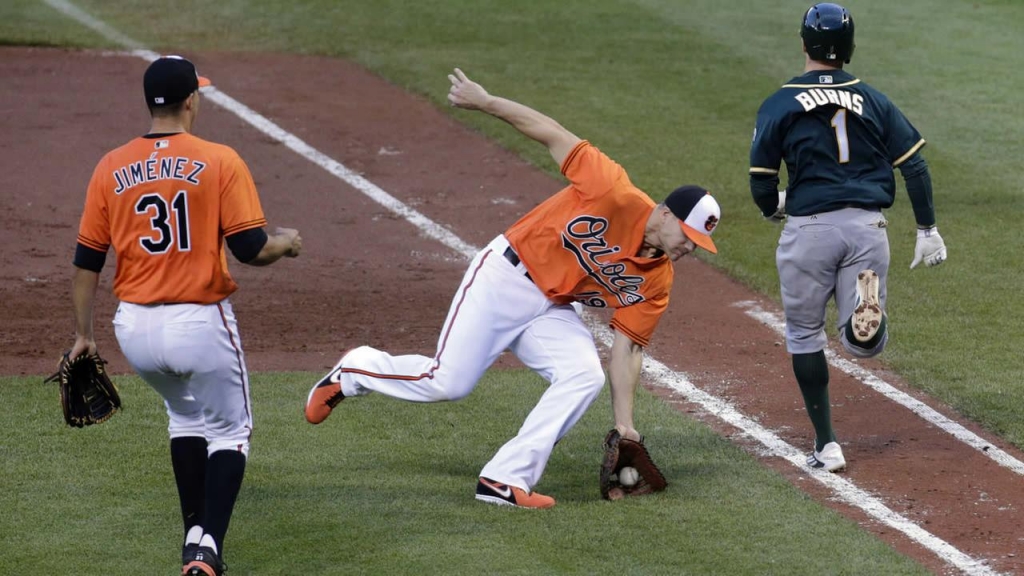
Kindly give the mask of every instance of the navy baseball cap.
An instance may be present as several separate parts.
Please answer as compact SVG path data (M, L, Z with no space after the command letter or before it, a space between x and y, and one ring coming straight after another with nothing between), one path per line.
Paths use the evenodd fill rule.
M676 189L667 197L664 203L669 209L680 221L680 225L685 235L698 246L712 253L717 253L717 249L711 238L712 233L719 223L721 216L721 209L717 202L705 188L695 185L687 185Z
M210 79L199 76L193 63L183 57L175 55L163 56L152 62L145 72L143 81L146 101L149 106L164 106L178 103L183 101L200 87L211 85Z

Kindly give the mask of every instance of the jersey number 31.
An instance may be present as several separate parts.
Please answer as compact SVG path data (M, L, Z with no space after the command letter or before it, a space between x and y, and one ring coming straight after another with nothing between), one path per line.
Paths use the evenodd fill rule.
M176 242L178 251L186 252L190 250L187 194L185 190L179 190L169 206L163 197L155 193L146 194L140 197L135 207L136 214L150 215L150 225L154 234L140 237L139 242L143 249L152 254L161 254L167 252ZM175 235L171 227L169 219L173 211L175 221L174 226Z

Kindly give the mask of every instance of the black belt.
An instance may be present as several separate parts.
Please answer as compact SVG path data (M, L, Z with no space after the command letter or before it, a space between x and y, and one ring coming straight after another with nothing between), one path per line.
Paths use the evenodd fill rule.
M512 247L513 246L509 246L503 253L504 258L510 262L514 267L519 265L521 261L518 255ZM525 274L525 276L532 281L532 279L527 271Z

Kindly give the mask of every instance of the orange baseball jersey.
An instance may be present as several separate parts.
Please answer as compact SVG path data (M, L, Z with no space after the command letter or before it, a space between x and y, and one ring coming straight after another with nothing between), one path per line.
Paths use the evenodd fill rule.
M169 303L216 303L232 293L238 288L228 272L223 239L237 232L264 226L266 222L250 172L242 159L230 147L206 141L187 133L138 137L110 152L98 163L89 184L77 242L104 253L112 246L117 257L114 293L122 301L140 304Z
M535 283L552 301L565 303L575 301L589 306L617 308L610 324L637 343L646 346L668 302L673 279L673 262L666 256L647 258L636 256L642 248L646 223L656 204L646 193L633 186L624 169L587 141L582 141L568 154L560 169L571 184L529 212L507 230L505 234Z

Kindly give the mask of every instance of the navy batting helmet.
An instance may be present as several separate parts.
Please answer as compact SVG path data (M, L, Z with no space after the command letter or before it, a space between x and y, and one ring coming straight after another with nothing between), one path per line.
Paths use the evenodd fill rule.
M820 3L809 8L804 17L801 31L801 35L807 53L812 60L826 62L842 61L846 63L850 62L855 47L854 38L854 22L850 13L847 9L839 5L831 3Z

